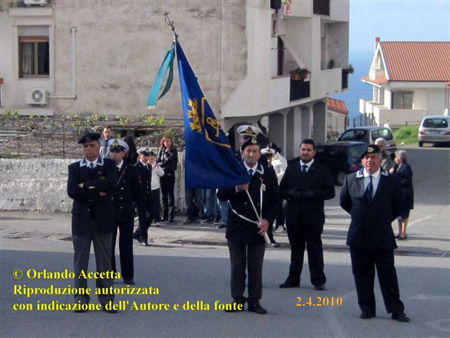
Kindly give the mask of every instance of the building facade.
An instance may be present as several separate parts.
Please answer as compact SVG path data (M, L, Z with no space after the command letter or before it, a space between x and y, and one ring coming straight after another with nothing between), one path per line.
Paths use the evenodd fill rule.
M287 14L282 1L266 0L215 0L209 1L155 0L151 1L73 0L2 0L0 15L0 46L1 110L13 109L23 115L94 114L133 116L148 114L182 120L181 98L178 81L174 81L171 92L158 102L157 109L149 112L146 107L147 96L162 61L173 40L172 32L164 21L163 14L169 11L184 49L215 114L222 120L222 126L225 131L232 131L237 124L261 122L266 127L271 140L280 146L288 158L296 154L298 145L302 138L311 137L320 142L326 141L326 97L345 90L348 60L349 2L340 0L293 0Z
M450 42L385 42L376 37L374 57L368 75L363 77L362 81L373 87L373 99L360 99L360 112L366 115L374 121L375 125L388 125L392 128L400 127L406 125L419 125L424 116L431 115L442 115L449 108L448 89L448 83L450 79Z

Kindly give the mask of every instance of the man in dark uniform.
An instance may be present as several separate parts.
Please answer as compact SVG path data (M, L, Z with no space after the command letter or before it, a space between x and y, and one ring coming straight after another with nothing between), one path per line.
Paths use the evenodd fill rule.
M135 166L136 166L138 174L138 179L141 189L141 195L137 203L139 223L138 229L134 232L133 237L139 241L143 246L148 246L148 229L152 221L151 188L151 184L152 166L147 163L151 152L149 148L146 147L138 149L139 160Z
M133 203L137 201L140 195L140 186L138 180L137 168L122 161L129 150L128 144L121 140L114 139L109 142L109 150L111 157L116 162L117 179L113 190L115 227L114 227L112 247L112 268L116 272L115 252L117 229L120 229L119 247L120 251L120 260L122 276L125 284L134 285L133 240L134 216L134 208Z
M287 231L291 249L291 260L288 278L279 286L282 288L299 287L304 258L305 244L307 250L311 282L317 290L325 290L326 277L324 273L324 262L321 236L325 222L324 201L335 196L334 186L331 175L328 169L314 160L315 152L315 142L311 139L304 139L300 146L300 161L289 166L286 171L280 183L280 193L287 201L285 214Z
M112 306L114 295L107 291L113 286L113 274L111 264L111 251L112 235L114 228L114 209L112 197L112 191L116 180L114 160L104 159L99 155L100 146L99 141L100 133L87 133L78 142L83 145L84 159L69 165L67 189L69 197L73 199L72 220L72 236L74 252L75 288L87 290L87 279L79 276L87 273L91 242L93 242L96 261L97 272L104 273L105 278L96 279L96 287L103 290L98 296L103 310L112 313L118 312ZM76 302L82 304L88 304L90 299L88 294L78 294L74 296ZM74 312L86 312L80 307Z
M409 319L404 312L404 306L400 299L396 270L394 264L394 249L397 248L391 223L404 210L401 192L398 181L381 168L382 156L380 148L376 145L369 145L361 156L363 167L360 171L347 175L341 191L340 202L341 207L351 215L351 222L347 237L347 243L350 247L353 274L355 281L359 305L362 312L360 316L361 319L369 319L376 316L376 310L374 290L375 267L376 267L382 293L387 312L392 314L392 319L407 323Z
M231 267L231 294L234 300L232 311L241 311L246 301L248 302L248 311L266 315L267 311L259 304L262 294L262 269L265 250L265 241L263 236L276 217L280 206L280 200L275 172L270 168L265 168L258 163L260 156L260 146L254 137L244 142L241 148L243 160L242 164L251 177L250 183L234 187L219 189L218 198L222 201L229 200L230 208L226 233L230 255ZM246 273L246 266L248 274L248 298L244 298Z

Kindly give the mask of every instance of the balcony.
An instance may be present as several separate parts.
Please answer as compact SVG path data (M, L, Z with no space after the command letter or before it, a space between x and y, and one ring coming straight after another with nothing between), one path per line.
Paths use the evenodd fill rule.
M298 81L290 79L290 101L293 101L305 98L310 97L310 81Z
M427 109L389 109L383 105L379 104L367 99L360 99L360 112L368 116L373 117L374 124L380 126L388 125L392 128L397 128L406 125L419 125L421 121L425 116L429 114Z

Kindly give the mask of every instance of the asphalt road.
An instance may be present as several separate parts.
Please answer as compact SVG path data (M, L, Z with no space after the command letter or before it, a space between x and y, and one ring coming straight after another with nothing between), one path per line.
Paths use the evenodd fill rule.
M315 290L310 284L306 263L300 289L279 289L277 285L285 279L288 270L289 258L286 233L276 234L276 239L284 245L280 249L267 249L263 275L264 289L261 304L270 312L264 316L251 313L226 313L214 307L230 301L229 288L229 260L222 231L211 227L201 226L182 226L181 221L173 226L151 229L151 236L154 240L152 247L135 247L136 291L152 290L153 295L122 294L116 296L116 302L126 308L115 315L93 310L78 315L70 311L38 310L45 304L71 304L72 295L56 295L49 287L69 290L73 280L42 273L38 279L37 272L72 272L73 250L70 241L64 240L71 233L68 215L47 215L8 213L0 213L1 263L1 302L0 337L114 337L118 336L137 337L363 337L448 337L450 333L450 206L449 199L450 183L448 172L450 161L450 150L439 148L408 149L414 174L416 204L411 216L408 240L399 242L396 259L401 295L411 322L406 324L393 321L385 310L377 282L377 319L360 320L349 255L344 244L349 218L338 206L338 197L328 202L326 208L327 220L323 237L325 250L327 289L321 292ZM36 291L39 287L49 294L25 296L26 289ZM160 307L167 303L170 310L152 310L152 306ZM124 284L116 283L115 287L125 294ZM25 275L17 280L18 268ZM96 263L91 255L91 272ZM89 285L94 289L96 281L90 280ZM91 297L92 303L98 303L95 295ZM13 310L29 306L31 310ZM189 307L182 308L189 301Z

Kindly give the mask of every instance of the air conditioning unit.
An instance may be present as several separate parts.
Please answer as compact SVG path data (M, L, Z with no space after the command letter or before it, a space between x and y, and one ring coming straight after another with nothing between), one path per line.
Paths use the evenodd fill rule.
M46 6L47 4L47 0L24 0L24 4L28 6L34 6L32 5L42 6Z
M47 90L41 89L32 89L30 90L26 90L25 93L25 102L26 104L35 105L47 105L48 103L48 94Z

